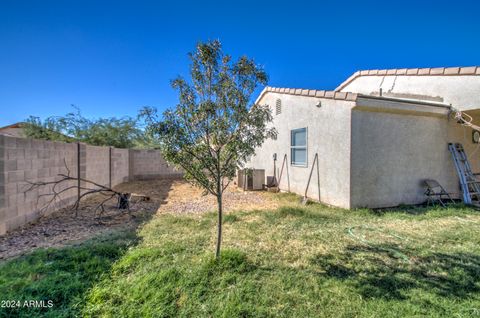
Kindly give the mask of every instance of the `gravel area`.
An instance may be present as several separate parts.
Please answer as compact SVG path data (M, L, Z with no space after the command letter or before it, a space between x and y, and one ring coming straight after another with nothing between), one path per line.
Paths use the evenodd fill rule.
M92 197L82 202L76 218L75 212L68 209L62 209L42 218L22 228L0 237L0 261L27 253L37 248L58 247L78 243L104 232L126 228L134 228L144 221L156 214L167 213L193 214L214 211L216 210L216 198L210 195L202 196L202 190L194 187L182 180L174 180L164 179L162 180L138 181L121 184L115 189L125 192L130 192L151 197L150 201L139 201L132 204L130 214L117 210L113 200L107 204L105 213L100 217L95 217L93 211L96 204L103 197ZM275 208L276 204L271 195L263 192L245 192L238 189L232 184L224 195L224 207L226 212L240 209L247 210Z
M211 212L217 210L217 204L216 197L209 195L203 195L202 190L194 187L183 181L176 181L173 185L165 204L161 205L158 210L159 213L174 213L178 214ZM243 191L232 184L224 193L223 200L224 212L230 212L236 210L244 210L267 209L276 207L276 203L272 198L272 194L256 191Z

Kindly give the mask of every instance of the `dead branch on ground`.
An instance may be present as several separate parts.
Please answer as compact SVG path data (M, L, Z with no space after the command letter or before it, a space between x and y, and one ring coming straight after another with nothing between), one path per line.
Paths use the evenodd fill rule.
M70 190L80 188L80 193L71 206L71 210L75 210L75 216L78 216L78 210L82 199L90 195L99 194L106 197L94 207L94 215L100 217L105 211L105 204L116 197L117 201L116 208L120 210L127 210L130 214L130 202L132 195L131 193L123 193L101 184L84 178L71 176L71 173L64 158L64 162L67 172L66 174L62 173L58 174L58 180L48 181L39 181L33 182L29 181L25 181L29 186L23 193L27 193L31 191L38 190L48 187L50 188L48 193L42 193L37 196L37 209L40 199L44 197L48 198L46 202L39 210L40 213L44 213L53 205L61 201L61 195ZM142 197L143 200L149 200L149 197ZM68 185L74 182L75 182L75 185ZM80 186L79 188L78 182L80 181ZM67 185L64 187L61 185Z

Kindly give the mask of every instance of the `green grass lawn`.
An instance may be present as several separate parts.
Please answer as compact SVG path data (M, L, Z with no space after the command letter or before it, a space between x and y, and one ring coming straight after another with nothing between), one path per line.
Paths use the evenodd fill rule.
M50 309L1 310L1 315L30 317L47 314L51 316L162 317L178 316L191 317L404 317L418 316L447 317L480 317L480 213L461 206L447 208L404 208L380 212L365 210L350 211L313 204L301 206L296 196L283 194L276 197L282 204L281 208L271 211L242 211L229 214L225 217L223 253L219 263L213 259L216 219L214 214L187 216L161 215L150 220L135 233L123 232L90 241L78 246L54 250L42 250L0 265L0 294L2 299L52 299L56 305Z

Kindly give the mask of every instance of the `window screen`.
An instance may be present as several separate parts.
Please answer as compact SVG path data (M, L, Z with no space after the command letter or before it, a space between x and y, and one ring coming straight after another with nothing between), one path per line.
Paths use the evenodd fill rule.
M301 128L297 129L291 131L291 165L307 166L307 128Z

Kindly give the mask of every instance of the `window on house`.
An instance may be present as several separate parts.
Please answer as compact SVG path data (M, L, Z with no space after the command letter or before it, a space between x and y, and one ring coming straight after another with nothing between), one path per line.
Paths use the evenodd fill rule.
M307 166L307 128L301 128L299 129L291 130L291 164L299 166Z
M281 113L281 101L282 100L278 99L276 101L276 109L275 114L278 115Z

